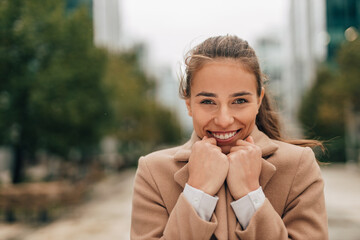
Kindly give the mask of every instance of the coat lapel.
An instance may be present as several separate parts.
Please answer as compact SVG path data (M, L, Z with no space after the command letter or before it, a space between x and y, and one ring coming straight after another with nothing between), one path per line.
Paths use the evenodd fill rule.
M263 190L265 189L267 184L276 171L276 167L272 164L266 160L264 158L262 161L262 167L259 182L260 186L264 189Z
M188 167L186 163L183 167L174 174L174 180L183 188L184 188L189 176L188 171Z
M271 155L278 149L278 145L265 134L257 129L257 127L256 126L251 135L253 137L255 144L261 148L263 160L262 161L262 167L259 182L264 190L268 182L276 171L276 167L271 163L268 161L264 159L266 159Z
M174 180L183 188L184 188L189 176L188 171L188 167L186 163L187 163L191 153L191 150L192 146L195 142L200 140L200 139L196 134L194 131L189 141L184 144L175 154L174 157L175 161L182 162L184 162L185 165L176 172L175 172L174 176Z
M235 233L236 226L237 224L237 220L234 212L230 206L231 206L231 202L235 201L234 200L229 190L230 189L227 189L226 194L227 194L226 198L227 202L227 215L228 233L228 239L231 240L236 240L238 239Z
M215 209L215 214L217 218L218 224L218 225L214 233L218 240L227 240L228 238L228 234L227 211L228 205L227 207L226 195L227 189L226 184L223 184L222 186L216 195L217 195L219 199Z

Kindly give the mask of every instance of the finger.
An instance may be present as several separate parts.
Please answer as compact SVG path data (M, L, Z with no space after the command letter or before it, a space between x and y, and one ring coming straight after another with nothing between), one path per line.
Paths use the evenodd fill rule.
M248 136L246 139L246 141L252 144L254 144L254 140L252 136Z
M241 150L247 150L248 149L247 146L234 146L236 147L232 147L230 150L230 152L235 152Z
M248 151L241 149L238 150L233 152L228 153L227 155L228 159L239 159L239 158L241 159L245 157L246 157L246 152Z
M214 138L210 138L206 136L204 136L202 140L205 142L207 142L211 144L216 145L216 139Z
M238 140L237 139L236 145L239 146L251 146L254 144L248 141L247 142L247 137L246 140L240 140L242 139Z

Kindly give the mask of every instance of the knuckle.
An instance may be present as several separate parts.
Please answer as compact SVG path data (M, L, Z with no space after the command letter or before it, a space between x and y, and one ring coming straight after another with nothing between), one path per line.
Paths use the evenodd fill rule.
M210 154L215 154L219 151L215 148L211 148L210 150Z
M253 146L248 146L246 147L247 151L251 152L255 151L254 150Z
M241 155L243 155L248 153L248 149L241 149L237 152Z
M204 144L208 147L213 147L214 145L209 142L207 142Z
M228 157L229 161L232 161L234 158L236 154L237 153L231 153L233 154L229 154Z
M201 141L197 141L199 142L195 142L193 145L193 148L197 148L202 145Z

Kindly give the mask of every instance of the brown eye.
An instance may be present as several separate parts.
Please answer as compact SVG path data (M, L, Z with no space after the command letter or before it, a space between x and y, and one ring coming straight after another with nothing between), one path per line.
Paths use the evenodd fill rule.
M215 104L212 100L206 99L204 100L203 100L199 103L204 104Z
M237 98L234 102L234 104L240 104L248 102L246 99L240 98L238 100Z

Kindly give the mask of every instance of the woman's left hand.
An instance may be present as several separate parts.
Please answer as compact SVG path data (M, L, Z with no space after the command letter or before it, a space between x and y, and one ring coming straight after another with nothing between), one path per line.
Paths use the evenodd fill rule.
M226 181L229 188L231 194L235 200L242 198L250 192L255 190L260 187L259 182L259 178L261 170L262 162L262 152L260 148L254 144L254 139L250 136L243 140L238 140L236 146L232 147L229 154L227 155L229 160L229 169Z

